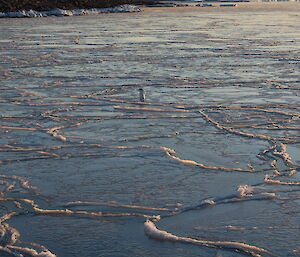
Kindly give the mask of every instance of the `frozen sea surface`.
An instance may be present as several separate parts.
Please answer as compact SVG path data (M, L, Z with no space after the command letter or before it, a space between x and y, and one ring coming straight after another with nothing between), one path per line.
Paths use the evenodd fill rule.
M34 256L51 256L50 252L60 257L103 257L220 256L269 255L256 249L264 249L278 256L300 256L299 228L300 196L299 122L300 56L299 11L233 11L229 8L223 11L200 12L195 9L183 12L163 11L62 18L0 19L0 97L1 115L0 139L1 235L0 256L17 256L12 253ZM155 226L176 236L172 242L151 239L144 233L144 222L148 219L156 221ZM254 249L234 246L228 249L232 241L258 247ZM139 88L143 88L146 94L146 102L139 102ZM150 236L162 235L152 227ZM216 241L228 241L225 245L216 245ZM199 240L211 241L203 245Z

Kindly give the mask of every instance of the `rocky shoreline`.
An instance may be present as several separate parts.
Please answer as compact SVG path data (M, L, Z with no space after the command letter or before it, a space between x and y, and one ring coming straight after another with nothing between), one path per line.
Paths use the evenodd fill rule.
M44 11L27 10L29 11L24 10L13 12L0 13L0 18L27 18L48 17L55 16L59 17L64 16L74 16L93 15L103 13L112 13L133 12L139 12L142 10L138 7L133 5L121 5L121 6L106 8L102 8L80 9L68 10L60 9L56 9Z
M74 16L82 15L103 13L112 12L138 12L142 10L136 5L142 5L155 4L158 0L0 0L0 18L11 18L34 17L62 16Z

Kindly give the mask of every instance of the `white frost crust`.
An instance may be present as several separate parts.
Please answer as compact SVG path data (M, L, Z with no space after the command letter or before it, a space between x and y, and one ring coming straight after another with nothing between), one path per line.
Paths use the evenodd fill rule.
M153 222L149 220L146 220L144 224L144 230L147 236L151 237L150 238L162 240L173 241L177 241L179 238L177 236L173 235L172 234L165 231L159 230L158 230Z
M272 255L269 251L265 250L265 249L250 245L244 243L225 241L210 241L194 239L193 238L176 236L166 231L161 230L157 229L155 225L152 221L148 220L144 223L144 230L147 236L151 238L160 240L186 243L189 244L193 244L202 246L213 247L228 248L226 249L238 250L250 255L255 256L260 256L260 254L265 254Z
M44 251L40 253L37 255L40 257L55 257L57 256L49 251Z
M58 256L52 253L48 250L45 250L41 252L40 253L34 250L34 249L22 247L9 245L8 244L7 248L12 251L15 252L20 253L23 257L23 255L35 257L56 257Z
M248 185L240 185L237 190L238 196L242 198L242 197L251 196L253 195L253 187Z

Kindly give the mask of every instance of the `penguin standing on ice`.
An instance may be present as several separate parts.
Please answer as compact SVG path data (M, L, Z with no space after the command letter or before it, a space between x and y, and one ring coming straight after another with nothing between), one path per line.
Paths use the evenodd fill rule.
M140 102L145 102L145 90L144 92L143 88L139 88L139 98Z

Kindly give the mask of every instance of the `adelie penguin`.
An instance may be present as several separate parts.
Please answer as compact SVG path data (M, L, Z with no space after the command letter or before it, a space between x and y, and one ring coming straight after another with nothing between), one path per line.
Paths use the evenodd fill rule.
M145 92L143 88L139 88L139 98L140 102L145 102Z

